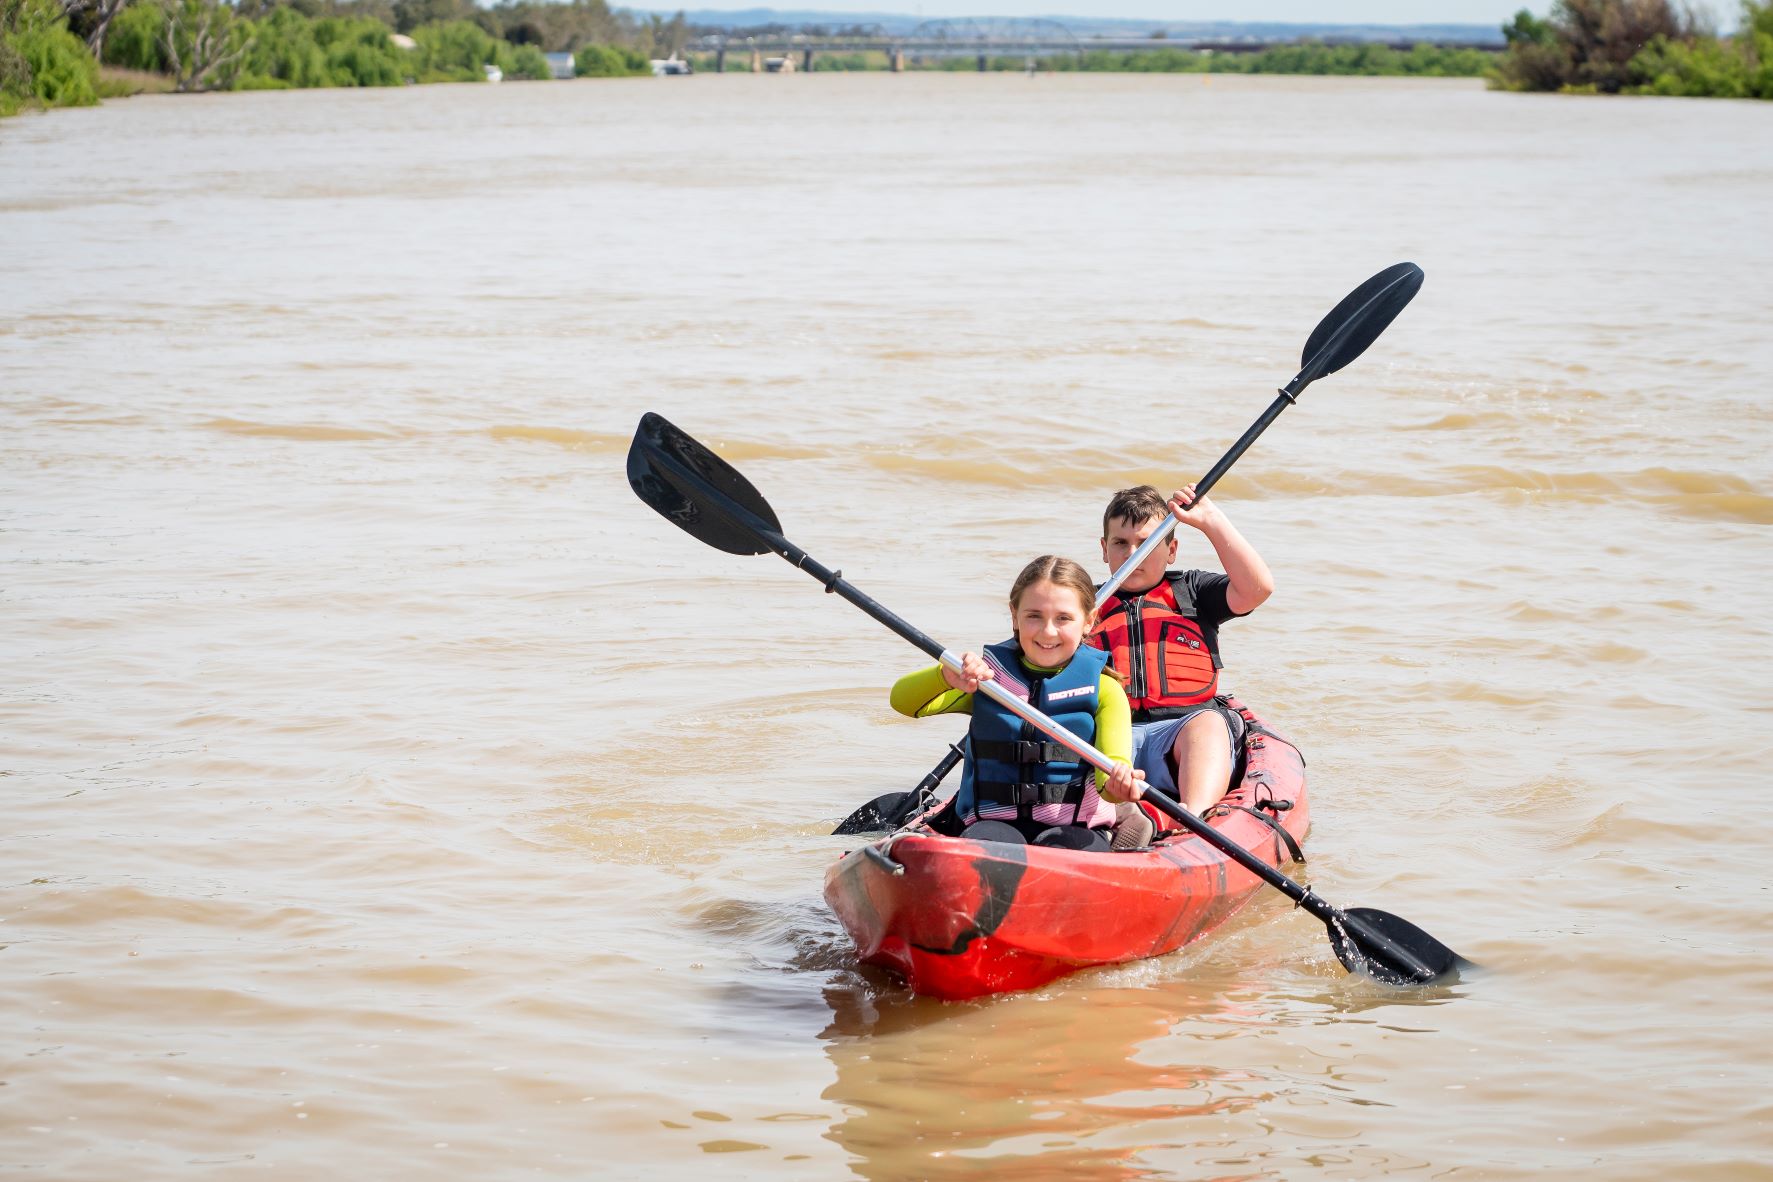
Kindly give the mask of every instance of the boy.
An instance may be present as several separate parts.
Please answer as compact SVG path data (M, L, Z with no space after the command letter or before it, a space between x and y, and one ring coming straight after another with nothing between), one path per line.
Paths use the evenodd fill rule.
M1180 490L1167 502L1149 485L1116 492L1105 510L1101 543L1104 562L1112 574L1172 512L1180 523L1201 531L1212 545L1225 572L1168 569L1178 550L1175 536L1156 549L1099 608L1088 642L1109 652L1111 668L1123 679L1134 722L1134 764L1149 785L1168 792L1197 816L1225 796L1242 731L1242 719L1213 703L1218 690L1218 628L1225 620L1249 614L1274 592L1273 576L1263 559L1209 498L1195 503L1192 484ZM1139 848L1148 842L1154 827L1137 806L1123 806L1114 848Z

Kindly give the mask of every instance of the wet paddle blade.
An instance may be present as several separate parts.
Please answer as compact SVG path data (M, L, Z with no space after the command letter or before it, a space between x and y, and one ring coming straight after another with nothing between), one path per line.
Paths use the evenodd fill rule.
M832 830L833 835L857 835L866 833L889 832L899 828L933 802L934 795L920 790L885 793L859 808Z
M1377 909L1351 908L1325 920L1332 946L1340 961L1353 973L1368 975L1386 984L1409 986L1446 983L1455 978L1460 969L1474 966L1426 932L1398 916Z
M627 458L627 476L637 496L657 512L703 542L728 553L748 555L773 553L782 529L770 505L742 474L661 416L648 412L641 418Z
M1423 283L1424 273L1416 264L1404 262L1390 267L1371 278L1344 298L1315 328L1302 350L1299 388L1319 377L1335 373L1361 355L1409 303Z

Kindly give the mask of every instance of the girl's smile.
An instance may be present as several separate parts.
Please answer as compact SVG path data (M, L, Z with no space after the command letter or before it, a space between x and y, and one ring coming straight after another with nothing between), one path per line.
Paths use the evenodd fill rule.
M1089 621L1077 591L1043 579L1023 589L1015 614L1014 624L1017 639L1023 654L1030 662L1041 667L1056 668L1065 665L1075 653L1083 639Z

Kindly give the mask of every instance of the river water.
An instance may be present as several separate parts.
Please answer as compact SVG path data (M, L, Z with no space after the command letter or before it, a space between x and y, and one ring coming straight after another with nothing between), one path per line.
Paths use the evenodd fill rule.
M1772 500L1773 104L1492 95L1471 81L922 75L760 76L148 98L0 123L0 591L8 675L0 695L0 1168L41 1178L787 1178L1256 1179L1767 1178L1773 1157L1773 898L1766 869ZM1362 359L1307 391L1214 493L1277 573L1275 598L1225 631L1229 684L1305 749L1316 820L1304 876L1331 902L1398 912L1485 967L1455 987L1400 995L1341 971L1318 924L1269 891L1213 939L1177 954L975 1004L924 1001L856 960L819 893L845 812L924 773L956 726L892 716L885 688L921 655L778 559L721 555L672 528L631 495L623 460L638 415L654 409L721 451L765 493L792 539L918 626L961 647L998 639L1014 571L1047 550L1090 562L1102 501L1124 483L1197 478L1272 399L1316 321L1363 278L1403 258L1427 271L1421 295Z

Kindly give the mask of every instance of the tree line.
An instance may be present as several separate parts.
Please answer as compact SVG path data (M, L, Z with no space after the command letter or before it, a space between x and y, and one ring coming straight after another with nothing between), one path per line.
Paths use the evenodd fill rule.
M553 77L545 53L572 52L577 76L603 77L650 74L649 59L680 51L689 34L684 16L638 18L625 11L612 12L604 0L572 0L566 3L508 0L488 9L464 0L0 0L0 116L29 107L77 106L146 89L186 91L399 85L451 81L484 81L493 66L506 78L545 80Z
M509 78L551 78L544 52L571 52L579 77L647 74L649 59L681 53L693 32L681 11L672 19L611 10L605 0L504 0L489 9L460 0L0 0L0 116L31 106L89 105L104 97L155 89L182 91L332 86L386 86L425 82L484 80L490 65ZM1773 98L1773 0L1742 0L1738 30L1724 37L1674 0L1555 0L1544 19L1523 8L1505 26L1502 52L1420 45L1404 51L1377 44L1294 44L1235 54L1163 48L1134 52L1093 50L1041 59L1042 68L1070 71L1260 73L1347 75L1485 76L1494 87L1518 91ZM815 54L815 69L885 69L883 54ZM1026 69L1025 55L990 57L988 69ZM976 69L970 57L932 60L925 68Z

